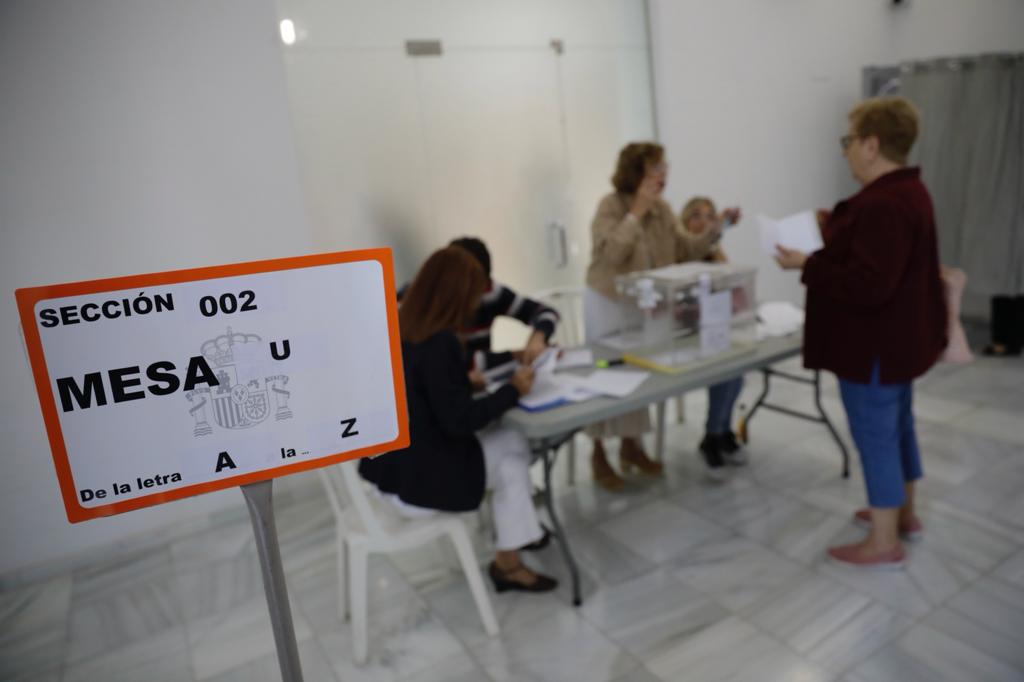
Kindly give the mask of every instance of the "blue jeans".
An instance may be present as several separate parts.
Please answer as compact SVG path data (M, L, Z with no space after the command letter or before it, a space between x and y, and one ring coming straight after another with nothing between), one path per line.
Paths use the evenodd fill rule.
M714 435L720 435L730 431L731 416L735 404L743 385L743 376L708 387L708 412L706 426L706 433Z
M912 383L885 385L879 384L879 370L876 362L870 383L865 384L839 379L840 392L853 438L859 451L870 506L878 508L901 507L905 501L904 485L923 476L912 411Z

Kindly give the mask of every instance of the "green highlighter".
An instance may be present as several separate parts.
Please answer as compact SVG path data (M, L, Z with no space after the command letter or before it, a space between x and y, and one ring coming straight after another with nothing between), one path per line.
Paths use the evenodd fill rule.
M622 358L616 358L618 359L602 360L598 360L595 362L595 366L603 369L624 364L625 360Z

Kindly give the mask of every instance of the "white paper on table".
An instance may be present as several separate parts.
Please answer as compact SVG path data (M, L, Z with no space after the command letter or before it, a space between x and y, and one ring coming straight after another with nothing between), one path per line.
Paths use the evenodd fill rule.
M758 306L758 315L757 335L759 339L771 337L785 336L797 331L803 326L805 315L804 311L791 303L784 301L772 301L763 303Z
M554 380L553 375L538 375L532 384L530 392L520 397L519 404L529 409L535 409L547 405L565 400L564 395L565 391L561 383Z
M598 394L577 384L572 375L559 375L552 373L537 375L529 393L519 398L519 404L523 407L529 409L537 409L547 406L552 406L565 402L580 402L597 396Z
M598 397L602 394L591 390L583 386L577 385L571 383L567 386L566 399L571 402L580 402Z
M577 349L563 350L557 361L555 369L560 370L581 367L588 367L594 365L594 359L592 350L585 348Z
M761 215L757 215L762 249L767 255L774 256L776 252L776 244L808 254L818 250L823 246L820 231L815 214L811 211L805 211L777 220Z
M625 397L637 389L646 379L650 374L649 372L617 369L600 369L587 376L574 376L570 379L576 386L589 391L613 397Z

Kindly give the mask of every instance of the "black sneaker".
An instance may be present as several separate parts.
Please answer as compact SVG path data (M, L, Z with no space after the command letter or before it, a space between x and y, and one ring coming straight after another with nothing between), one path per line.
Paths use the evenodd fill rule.
M719 439L717 436L708 433L701 442L699 448L703 456L708 468L708 476L715 481L720 481L724 479L725 473L725 463Z

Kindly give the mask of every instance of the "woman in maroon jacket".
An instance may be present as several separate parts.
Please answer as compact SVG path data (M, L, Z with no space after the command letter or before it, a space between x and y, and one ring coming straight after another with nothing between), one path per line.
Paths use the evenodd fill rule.
M853 437L860 454L870 508L856 511L853 521L871 530L863 542L828 549L831 559L844 563L879 568L901 567L905 554L899 538L912 539L923 531L914 509L914 483L922 474L912 412L912 381L930 368L946 345L946 312L939 269L937 238L931 199L919 176L919 169L903 165L917 135L917 113L906 99L895 97L868 99L849 112L849 132L840 141L852 175L863 187L856 195L837 204L830 214L821 213L825 247L809 255L778 246L777 262L786 269L802 269L802 282L807 286L804 361L806 368L831 370L839 377L840 391Z

